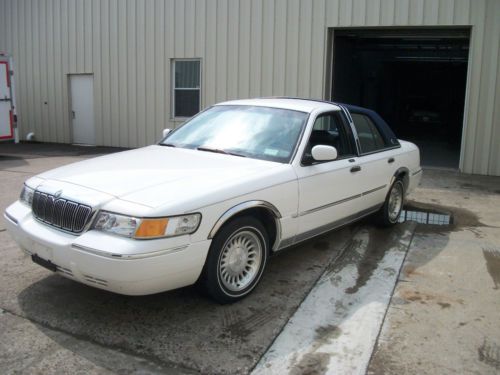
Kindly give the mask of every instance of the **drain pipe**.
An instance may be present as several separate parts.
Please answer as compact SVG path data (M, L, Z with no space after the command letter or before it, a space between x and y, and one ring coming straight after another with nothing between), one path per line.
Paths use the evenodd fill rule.
M28 141L33 141L35 138L35 133L33 132L31 132L27 134L26 139Z

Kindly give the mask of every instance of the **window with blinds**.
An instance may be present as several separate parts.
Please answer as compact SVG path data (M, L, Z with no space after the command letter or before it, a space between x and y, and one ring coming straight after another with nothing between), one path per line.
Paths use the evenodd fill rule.
M178 59L180 60L173 60L173 77L172 100L173 116L174 118L183 117L190 117L196 114L200 111L201 97L201 87L200 83L201 79L201 63L200 59L194 60Z

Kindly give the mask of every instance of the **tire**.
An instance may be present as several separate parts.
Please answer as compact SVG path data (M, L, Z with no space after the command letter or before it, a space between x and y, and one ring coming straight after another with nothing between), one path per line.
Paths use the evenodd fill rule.
M378 224L385 227L389 227L395 225L399 220L400 215L404 204L404 185L401 179L397 179L393 184L390 189L387 195L384 203L377 215L377 220Z
M269 251L269 240L267 232L260 221L250 216L242 216L230 221L221 228L212 241L202 275L199 281L199 286L209 297L222 304L233 303L245 297L252 292L260 280L266 265Z

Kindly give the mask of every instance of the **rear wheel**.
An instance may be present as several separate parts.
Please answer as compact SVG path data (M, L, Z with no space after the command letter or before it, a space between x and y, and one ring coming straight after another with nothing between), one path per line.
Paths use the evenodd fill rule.
M383 205L378 213L377 221L383 226L391 226L397 223L399 219L403 207L404 201L404 187L403 182L398 178L393 184L390 189L388 193L385 201Z
M265 267L268 255L268 235L262 224L252 216L243 216L235 219L223 226L213 239L200 283L210 297L221 303L231 303L243 298L251 292L259 282Z

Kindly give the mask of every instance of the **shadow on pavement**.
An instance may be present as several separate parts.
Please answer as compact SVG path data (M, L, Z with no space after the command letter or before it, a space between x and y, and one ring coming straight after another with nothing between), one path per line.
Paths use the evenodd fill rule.
M96 155L105 154L127 150L129 148L101 146L87 146L57 143L22 142L17 144L13 143L7 143L1 144L0 155L7 156L13 156L20 155L29 158L63 156L75 156Z
M349 290L344 291L346 295L353 295L362 290L384 256L386 238L393 237L392 230L380 230L371 226L368 218L362 222L328 234L286 251L271 259L262 281L253 294L244 300L232 305L221 306L201 296L191 287L149 296L137 297L122 296L82 285L57 275L51 275L27 287L18 294L18 302L23 315L43 325L105 346L144 357L170 368L177 366L205 373L246 373L253 368L324 272L339 272L339 267L333 262L345 248L347 258L343 256L344 261L358 269L358 278ZM443 234L437 247L417 257L404 269L402 278L437 255L447 242L447 233L450 229L439 227ZM355 256L356 245L349 246L360 227L369 232L370 244L362 257ZM50 336L51 329L44 332ZM406 300L395 303L410 303Z
M204 373L246 373L254 366L308 293L328 265L336 256L352 234L352 228L348 227L308 242L272 258L261 283L252 295L236 304L221 306L199 295L192 287L144 297L127 297L88 287L56 275L51 275L22 290L18 296L18 302L24 316L45 326L77 336L105 346L153 359L168 366L175 364Z
M11 168L19 167L28 165L24 157L20 156L2 155L0 155L0 170L4 169Z

